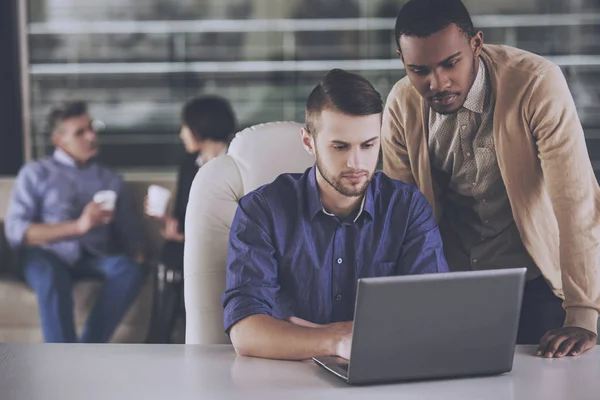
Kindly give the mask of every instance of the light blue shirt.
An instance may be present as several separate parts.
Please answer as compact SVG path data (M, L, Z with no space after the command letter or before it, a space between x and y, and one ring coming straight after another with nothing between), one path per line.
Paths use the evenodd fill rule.
M129 252L142 247L143 239L139 214L121 176L95 161L91 161L79 167L72 158L58 148L52 156L24 165L18 174L5 222L5 233L11 247L16 248L23 247L25 234L32 223L53 224L76 220L81 214L85 206L92 201L95 193L101 190L113 190L118 194L114 221L110 224L97 227L81 237L58 241L41 246L72 266L79 260L83 249L98 257L109 253L111 243L118 241L120 247Z

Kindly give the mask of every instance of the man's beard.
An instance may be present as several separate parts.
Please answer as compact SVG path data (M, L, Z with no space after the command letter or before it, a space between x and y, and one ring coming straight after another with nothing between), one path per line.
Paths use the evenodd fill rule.
M337 177L332 174L330 174L320 161L318 152L315 148L317 162L316 163L318 171L326 182L339 193L347 197L357 197L361 196L365 193L372 178L374 171L370 172L365 170L356 170L346 171ZM357 185L343 185L343 174L354 174L356 173L363 173L367 174L367 180Z
M429 104L431 108L433 108L436 113L443 115L449 115L457 113L463 106L466 100L466 96L462 103L456 109L452 110L448 110L440 109L432 103ZM472 81L471 88L474 83L477 76L478 68L477 69L476 57L473 57L471 74L472 76ZM449 92L443 92L438 95L441 97L447 94L452 94ZM468 96L468 91L467 94Z

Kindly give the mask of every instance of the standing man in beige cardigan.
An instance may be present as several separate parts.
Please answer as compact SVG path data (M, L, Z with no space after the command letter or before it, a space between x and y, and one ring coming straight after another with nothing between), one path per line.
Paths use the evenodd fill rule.
M396 84L389 95L383 119L382 140L385 173L391 177L418 186L433 207L442 232L446 257L451 270L469 270L526 267L528 271L518 336L519 344L539 344L537 354L548 358L578 355L595 346L600 305L600 192L586 149L583 131L569 90L559 67L536 55L512 47L484 45L482 32L475 31L469 13L460 0L411 0L400 10L395 29L399 55L405 66L408 75Z

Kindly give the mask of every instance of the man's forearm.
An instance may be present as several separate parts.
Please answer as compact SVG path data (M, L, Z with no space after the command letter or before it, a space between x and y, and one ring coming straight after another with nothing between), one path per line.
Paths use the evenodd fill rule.
M25 233L24 244L31 246L38 246L83 235L76 221L68 221L55 224L31 224Z
M238 355L273 359L292 360L301 360L319 356L336 355L337 351L336 346L340 339L340 334L326 327L320 328L312 328L300 326L265 315L252 315L234 325L230 333L231 339Z

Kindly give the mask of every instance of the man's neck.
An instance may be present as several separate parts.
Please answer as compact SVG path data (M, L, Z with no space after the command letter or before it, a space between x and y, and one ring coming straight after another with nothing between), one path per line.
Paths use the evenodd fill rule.
M90 159L83 161L79 160L75 157L70 154L66 151L59 147L55 147L54 157L59 158L61 162L66 163L75 167L80 168L86 165L91 159Z
M316 180L321 202L325 210L341 219L345 219L360 207L364 195L362 196L352 197L344 196L336 190L325 180L317 169L316 174Z

